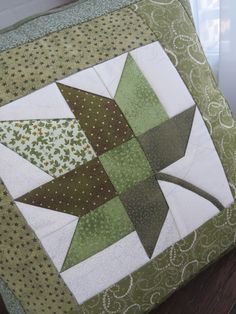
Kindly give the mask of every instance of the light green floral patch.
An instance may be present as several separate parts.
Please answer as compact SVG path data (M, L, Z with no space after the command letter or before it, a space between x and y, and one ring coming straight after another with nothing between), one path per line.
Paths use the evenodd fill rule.
M73 169L78 165L81 165L96 157L95 153L79 124L78 120L72 119L74 120L49 120L11 121L0 122L0 142L20 155L52 176L57 177Z

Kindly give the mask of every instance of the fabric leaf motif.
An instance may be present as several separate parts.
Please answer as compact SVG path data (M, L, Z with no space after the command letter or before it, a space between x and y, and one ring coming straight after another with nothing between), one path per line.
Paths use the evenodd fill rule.
M78 165L81 165L96 157L95 153L79 124L77 120L74 119L70 120L41 120L19 121L8 121L0 122L0 142L20 155L52 176L57 177L73 169Z

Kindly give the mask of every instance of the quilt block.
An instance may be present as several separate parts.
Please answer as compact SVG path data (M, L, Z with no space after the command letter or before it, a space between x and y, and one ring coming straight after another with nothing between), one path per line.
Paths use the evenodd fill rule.
M234 212L235 172L235 123L224 105L195 34L188 5L178 1L143 1L84 23L53 33L48 32L47 36L0 53L1 63L6 72L0 82L3 88L0 112L0 175L3 183L1 187L3 243L3 262L2 277L22 303L25 312L32 313L143 313L159 302L212 259L214 252L211 235L204 228L220 228L219 233L229 228L227 237L234 238L236 221ZM42 72L38 73L39 59L29 59L36 70L29 74L26 59L22 60L21 50L44 55L42 41L47 43L50 53L45 66L42 56ZM107 46L102 47L94 40L94 55L90 47L94 33L108 40L115 53ZM191 29L191 34L184 34L182 20L174 20L169 29L164 22L172 20L173 12L183 19ZM17 89L9 91L9 77L16 73L23 76ZM59 55L60 47L51 56L50 38L65 49L70 51L70 56ZM22 267L19 279L12 283L11 273ZM17 56L21 62L13 69L8 61ZM125 30L125 25L133 15L132 30ZM202 253L191 259L191 253L196 248ZM39 296L34 294L35 282L38 281ZM78 44L85 49L82 54L75 50ZM24 284L25 268L30 285ZM12 252L18 257L20 264L16 266ZM28 299L32 293L34 302L30 303ZM12 268L5 270L9 261ZM15 228L6 230L12 223ZM117 25L115 33L108 36ZM20 239L18 245L13 235ZM137 36L139 25L142 32ZM21 244L23 252L19 254Z

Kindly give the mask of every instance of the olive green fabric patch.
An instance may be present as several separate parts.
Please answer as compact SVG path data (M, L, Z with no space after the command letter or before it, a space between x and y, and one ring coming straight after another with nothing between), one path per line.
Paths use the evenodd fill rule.
M133 136L133 133L119 108L114 100L68 86L57 83L58 86L63 96L70 107L76 118L78 118L81 125L97 154L99 155L128 140Z
M165 111L156 95L133 59L130 54L128 54L121 78L114 98L124 114L135 134L135 135L139 135L156 126L168 119L167 113Z
M99 160L96 158L81 166L39 187L17 199L17 201L37 206L67 213L81 217L102 204L111 199L116 195L116 192Z
M68 120L41 120L19 121L8 121L0 122L0 142L17 153L21 156L26 159L52 176L57 177L73 169L78 165L81 165L96 157L96 155L86 137L77 120L74 119Z
M46 254L45 251L39 243L38 239L30 228L6 190L4 185L0 181L0 254L1 258L0 269L0 276L7 284L9 288L16 297L20 301L23 308L27 313L44 313L48 314L55 313L62 313L67 314L74 311L80 313L77 303L61 278L50 259Z
M53 33L29 43L0 53L0 88L1 92L0 99L0 106L27 94L48 84L85 68L110 59L121 54L126 51L136 48L154 41L155 36L143 22L141 18L134 13L130 8L124 8L110 14L99 17L87 22Z
M163 194L155 177L151 177L146 180L139 183L134 186L121 195L120 197L135 228L147 254L151 258L157 242L158 238L166 217L168 210L168 205Z
M122 193L135 184L151 176L152 174L151 168L139 144L136 139L131 139L131 140L123 144L100 156L99 158L103 166L111 180L114 186L119 193Z
M134 231L134 227L127 214L126 211L118 197L116 197L80 219L75 232L66 258L63 265L62 270L63 271L99 252L118 241L133 231Z
M152 129L138 137L142 147L154 171L157 172L173 163L179 159L184 157L188 142L191 131L195 110L195 106L194 106L179 114L171 119L168 120L159 126Z

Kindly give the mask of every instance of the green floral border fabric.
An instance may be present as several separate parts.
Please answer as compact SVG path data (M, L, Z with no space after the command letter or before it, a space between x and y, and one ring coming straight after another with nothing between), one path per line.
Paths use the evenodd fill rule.
M77 305L49 260L44 254L32 232L20 215L18 210L8 197L7 192L3 189L1 198L3 211L4 231L7 237L2 239L5 259L2 265L1 274L5 278L15 295L20 299L25 310L30 313L34 313L36 308L42 309L42 313L52 313L54 309L58 313L111 313L142 313L154 305L159 303L186 281L235 245L236 231L236 203L209 221L184 239L176 243L160 255L132 274L80 306ZM131 7L139 17L138 22L151 37L144 42L148 43L154 40L159 40L171 59L191 93L205 120L221 159L232 189L235 196L236 188L236 167L235 160L236 144L234 140L236 133L236 126L226 102L216 85L211 71L203 53L193 26L186 1L171 0L145 0ZM20 250L21 257L14 249L17 244L15 236L18 232L22 233L22 241L27 250ZM102 55L98 61L88 56L86 66L90 66L113 57ZM6 61L0 53L1 66L6 70ZM13 278L12 270L18 269L19 273ZM39 281L40 289L35 289L34 283ZM76 65L71 65L71 69L66 71L76 71ZM119 51L112 52L113 56L120 53ZM109 25L109 19L105 19L105 24ZM25 238L31 238L30 242L25 242ZM127 18L132 19L127 11ZM126 46L125 50L134 49ZM149 27L149 31L146 27L144 20ZM17 57L18 48L14 52ZM21 90L21 94L29 92ZM23 47L29 50L29 45ZM31 281L26 283L29 276ZM20 263L16 262L16 255ZM34 266L30 266L33 259ZM49 276L48 269L52 270ZM49 289L53 290L51 296ZM11 57L7 62L12 62ZM30 78L29 72L26 77ZM34 243L33 251L31 244Z
M234 197L236 194L236 164L235 160L236 146L236 124L229 107L225 99L217 87L215 80L213 79L212 72L209 65L206 60L194 27L190 20L188 15L178 0L174 0L170 1L166 0L158 1L144 0L133 6L136 13L143 18L155 34L178 71L199 108L214 142L230 184Z

